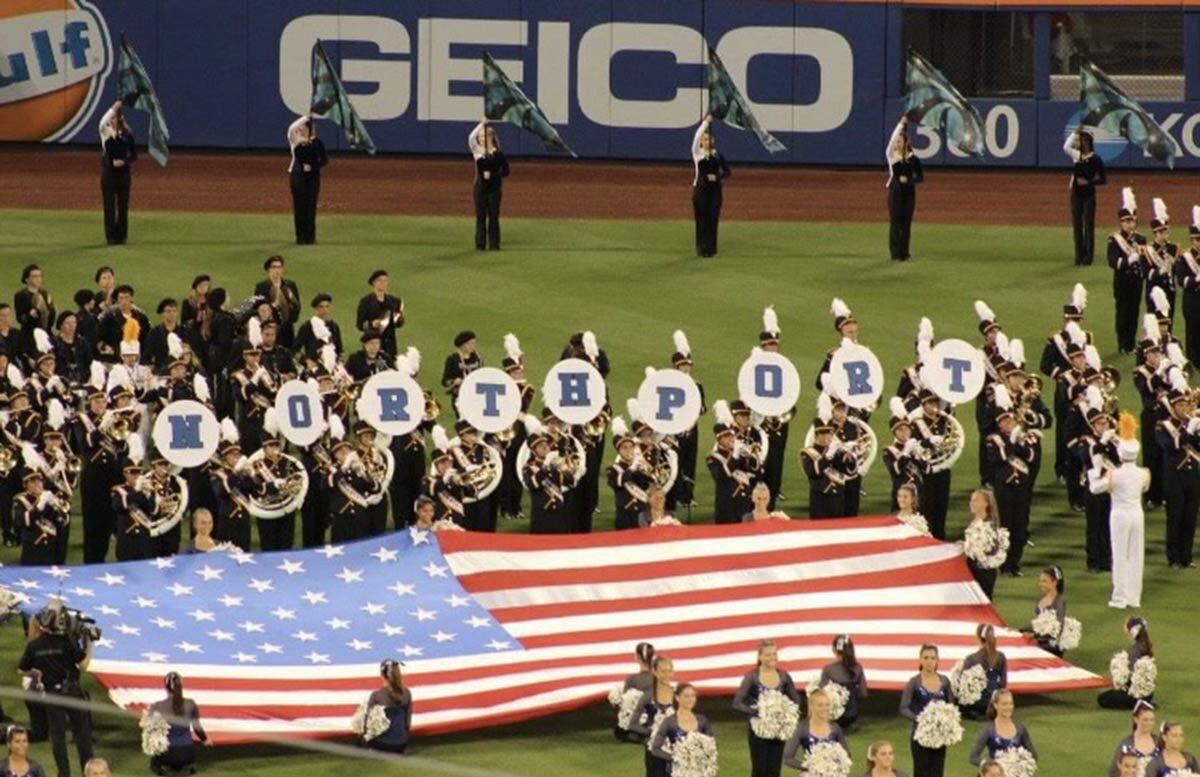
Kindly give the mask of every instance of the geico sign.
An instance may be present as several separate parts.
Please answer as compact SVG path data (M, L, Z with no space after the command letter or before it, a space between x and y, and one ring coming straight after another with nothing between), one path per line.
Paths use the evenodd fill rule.
M482 72L478 58L452 55L456 43L503 47L528 45L529 22L523 20L430 18L418 19L416 56L409 30L399 20L378 16L310 15L297 18L286 26L280 40L280 90L285 105L296 114L307 111L311 92L310 54L315 41L359 41L374 44L385 59L341 59L341 76L346 81L375 84L374 92L354 95L354 105L364 120L387 120L401 117L410 108L416 65L416 104L418 121L476 121L481 113L480 97L452 94L452 83L479 81ZM679 64L703 64L706 59L706 42L698 30L682 25L614 22L595 25L584 32L575 51L576 97L580 109L591 122L612 127L649 128L681 128L694 125L705 95L702 87L677 85L669 100L624 100L613 93L610 62L618 53L632 51L669 52ZM767 129L776 131L825 132L841 126L851 114L854 58L849 42L837 32L823 28L755 26L729 30L716 45L731 76L749 92L746 80L752 58L767 55L805 56L819 62L820 84L817 101L802 105L787 103L751 103L758 118ZM571 39L569 22L536 21L536 98L552 123L568 123L570 107ZM497 59L501 67L518 83L526 79L524 61Z

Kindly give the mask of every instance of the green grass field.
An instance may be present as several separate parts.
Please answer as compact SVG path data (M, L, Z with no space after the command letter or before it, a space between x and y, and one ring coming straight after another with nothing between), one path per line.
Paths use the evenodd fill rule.
M1068 230L920 225L915 230L913 263L887 262L885 225L730 223L722 226L720 257L708 261L692 257L690 222L506 221L503 253L471 251L471 224L465 219L322 216L318 246L299 248L288 243L292 223L283 215L135 213L128 247L105 247L98 213L5 211L0 278L6 296L18 287L20 266L39 261L61 307L102 263L116 266L119 281L134 284L142 308L152 311L159 297L184 295L194 274L207 271L238 302L250 293L266 256L282 252L305 300L319 290L330 292L345 333L353 331L353 310L372 268L386 267L409 312L401 343L417 345L426 357L422 384L434 387L456 331L474 328L486 363L500 363L502 335L513 330L522 341L532 382L537 386L573 330L592 328L612 360L611 397L619 409L638 387L644 365L668 366L673 329L686 330L709 400L733 396L737 368L757 341L762 307L774 303L782 326L782 349L800 369L804 388L784 482L785 509L803 515L808 487L795 457L815 401L811 383L826 350L836 342L828 310L833 295L844 297L861 321L862 342L872 347L889 372L889 392L911 356L918 319L929 315L939 339L954 336L978 342L972 300L987 299L1010 336L1023 338L1034 366L1076 280L1089 287L1088 327L1096 332L1101 352L1127 375L1121 393L1130 408L1137 401L1127 376L1133 360L1115 356L1108 268L1072 268ZM610 710L600 705L525 724L419 741L414 749L427 759L513 774L581 777L641 774L641 751L612 741ZM1083 517L1066 512L1064 490L1052 483L1051 444L1032 516L1037 545L1026 554L1026 578L1000 581L995 602L1008 623L1026 622L1037 591L1035 569L1052 562L1065 567L1070 612L1084 622L1084 641L1070 659L1103 675L1110 655L1124 645L1120 614L1106 608L1109 580L1083 571ZM1188 658L1199 573L1168 570L1162 556L1163 512L1148 515L1145 612L1157 647L1161 713L1190 725L1199 711L1200 678ZM1117 740L1128 732L1126 714L1098 710L1092 691L1018 699L1019 710L1041 752L1044 777L1102 775ZM311 777L346 768L331 757L298 754L285 748L246 747L205 751L202 762L211 772ZM858 775L868 742L885 737L898 743L899 766L908 771L907 728L896 712L898 693L877 693L869 700L861 727L849 739ZM700 706L716 723L724 776L748 773L744 721L730 711L728 698L708 698ZM118 775L146 772L134 722L102 719L98 752L113 760ZM955 472L951 532L957 534L965 522L967 492L976 481L974 424L968 423L968 447ZM863 513L887 511L887 477L880 462L866 480ZM363 772L414 775L457 773L424 765L364 766ZM0 665L13 666L22 639L11 624L0 639ZM966 742L950 752L947 777L971 776ZM710 521L712 490L701 470L697 521ZM611 525L611 493L602 488L600 526ZM881 441L888 440L885 411L874 418ZM39 745L33 755L44 764L51 762L48 746ZM0 560L14 564L17 554L5 549ZM703 450L711 446L706 417Z

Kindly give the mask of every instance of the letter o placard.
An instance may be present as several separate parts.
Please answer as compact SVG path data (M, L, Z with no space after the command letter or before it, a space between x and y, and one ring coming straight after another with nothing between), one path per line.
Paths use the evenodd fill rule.
M214 413L204 405L194 400L181 400L169 404L159 413L152 431L152 438L158 452L170 463L181 468L195 467L207 463L215 453L220 441L220 425Z
M984 358L980 350L968 342L960 339L947 339L939 342L930 351L921 368L920 375L923 383L941 399L953 405L959 405L976 398L983 388L985 381L985 369Z
M412 377L396 370L387 370L371 376L365 383L355 406L358 417L364 420L379 432L393 437L406 434L416 429L423 419L425 402L423 390Z
M478 430L485 433L495 433L510 428L522 412L520 390L516 382L500 368L486 367L471 372L462 382L457 400L457 406L460 416Z
M319 392L316 387L303 380L294 379L284 383L277 393L274 405L281 435L297 447L306 447L317 441L326 429L323 404Z
M859 409L865 409L876 405L884 390L885 376L882 365L870 349L858 344L847 343L837 349L831 359L830 374L834 394L848 406Z
M740 399L753 411L765 416L779 416L791 411L795 407L801 392L800 376L793 363L781 354L767 351L759 351L752 354L740 367L737 380Z
M674 369L663 369L656 371L644 379L638 391L637 398L643 416L641 420L657 433L664 434L680 434L691 430L699 419L702 401L699 389L691 376Z
M602 412L607 400L605 383L598 370L588 362L581 359L569 358L556 363L547 374L543 384L543 397L545 405L560 419L567 424L577 425L589 423Z

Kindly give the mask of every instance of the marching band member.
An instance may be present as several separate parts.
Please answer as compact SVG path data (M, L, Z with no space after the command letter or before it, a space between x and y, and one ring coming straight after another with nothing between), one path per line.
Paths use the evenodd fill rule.
M988 436L987 460L993 471L992 478L1002 525L1008 528L1012 539L1008 555L1002 570L1011 576L1020 576L1020 564L1028 534L1030 496L1026 483L1033 454L1028 442L1028 434L1018 424L1013 411L1012 399L1004 385L996 384L993 388L997 410L996 431Z
M387 354L383 349L380 331L373 329L367 329L360 337L361 349L350 356L345 363L345 370L356 385L361 384L377 373L387 371L390 367ZM336 371L336 361L331 369L327 364L327 370L332 376ZM324 353L330 352L323 348Z
M1059 565L1051 565L1042 570L1038 581L1040 597L1033 606L1033 618L1047 612L1054 612L1061 628L1066 619L1065 584L1065 574ZM1021 628L1022 633L1034 636L1040 648L1057 656L1063 655L1063 651L1054 642L1036 634L1033 629L1032 623Z
M205 339L205 348L206 358L202 359L210 377L214 380L213 388L215 409L219 418L234 415L235 409L232 381L224 379L227 375L229 364L234 355L234 345L237 323L233 315L226 309L227 293L222 287L210 291L207 295L209 337Z
M580 515L587 505L583 488L586 482L586 446L583 441L586 437L583 432L567 425L555 415L549 407L543 407L542 418L549 447L548 457L556 461L559 468L569 469L571 476L571 486L561 492L563 500L559 514L565 523L561 530L564 533L576 533L585 520ZM585 456L584 467L585 471L582 477L578 476L578 466L581 449Z
M425 494L436 503L435 520L440 521L449 520L464 528L468 528L467 506L463 499L474 495L476 489L463 482L461 475L454 467L455 459L451 449L451 444L443 427L435 425L430 432L436 452L432 461L434 473L425 478Z
M147 476L147 485L155 496L155 511L150 518L163 518L168 517L166 510L170 508L170 500L174 499L177 505L182 498L182 489L170 470L170 462L163 456L161 451L156 448L151 459L151 469ZM180 550L182 527L178 521L174 526L157 536L149 538L149 549L152 556L164 557L176 554ZM164 500L164 495L170 498Z
M58 374L71 385L83 384L87 379L93 358L91 340L79 329L79 315L74 311L65 311L59 314L57 321L58 332L53 341Z
M921 644L919 655L919 672L908 681L903 691L899 708L902 716L911 720L914 733L918 716L931 701L943 701L953 704L955 700L949 678L938 672L939 658L938 646L930 643ZM946 748L926 748L912 738L911 747L913 763L913 772L916 777L944 777Z
M1180 260L1175 262L1174 269L1177 286L1182 289L1182 306L1185 329L1188 361L1200 365L1200 206L1192 206L1192 222L1189 226L1190 247L1181 253Z
M465 477L483 469L492 462L488 444L480 442L478 430L465 420L460 419L455 426L459 442L450 449L455 461L455 467L461 476ZM495 532L497 512L494 508L494 500L493 495L482 497L476 492L474 500L467 505L467 528L477 531Z
M116 556L118 561L126 561L152 558L155 554L150 532L152 517L157 509L157 499L143 475L142 462L144 455L141 438L132 434L128 440L128 450L121 469L123 482L112 489L113 510L116 520Z
M280 325L274 320L266 320L261 325L260 363L267 372L273 385L277 388L287 381L295 377L297 373L294 356L290 350L279 342Z
M892 261L907 261L910 257L909 245L916 198L916 185L924 181L922 163L914 152L907 135L908 118L906 114L900 118L886 146L885 156L889 169L888 183L889 243Z
M841 345L848 341L855 344L859 343L859 323L851 310L841 298L834 298L831 303L830 313L833 318L833 325L840 338L838 345L827 350L822 366L819 371L814 382L817 391L825 391L825 375L829 372L832 362L833 356Z
M1169 241L1170 221L1164 201L1159 198L1153 198L1154 215L1150 223L1153 234L1153 238L1146 247L1143 254L1145 265L1145 299L1147 310L1158 308L1157 302L1152 302L1151 295L1154 289L1160 289L1167 304L1161 313L1173 324L1176 299L1176 291L1174 266L1179 256L1179 246Z
M619 530L637 528L639 514L645 509L648 502L647 489L655 482L653 476L648 470L645 461L640 457L635 439L631 436L623 418L616 416L612 422L613 444L618 456L608 468L608 484L613 489L616 512L614 527Z
M1094 136L1080 125L1065 141L1063 149L1073 163L1071 186L1071 205L1074 242L1075 266L1090 266L1093 262L1095 242L1094 236L1095 218L1095 187L1107 183L1105 167L1101 158L1094 153Z
M1082 320L1086 306L1087 294L1085 287L1077 283L1073 288L1071 301L1063 307L1063 326L1061 330L1049 335L1043 349L1039 367L1041 372L1056 383L1053 416L1057 421L1055 432L1055 473L1059 482L1066 482L1068 458L1065 420L1070 402L1068 395L1069 381L1059 379L1072 369L1071 344L1076 341L1068 331L1068 325L1074 323L1073 333L1077 329L1077 336L1084 338L1085 342L1079 345L1079 353L1082 357L1082 347L1089 338L1082 328Z
M701 121L694 136L691 149L694 166L694 173L692 198L695 226L696 255L704 259L717 255L717 238L723 198L721 182L732 174L724 156L717 151L715 137L711 126L713 117L709 113Z
M426 475L425 434L432 428L436 415L427 412L418 426L408 434L392 436L390 447L394 461L394 474L389 487L394 528L398 530L413 523L415 519L414 501L422 492L423 481ZM414 378L418 376L421 359L419 350L410 346L405 353L397 356L395 360L395 369Z
M157 402L159 409L164 409L173 402L188 400L199 400L195 387L201 381L207 387L204 377L198 372L193 380L188 380L189 356L184 350L182 340L172 332L168 337L168 361L165 370L166 376L158 380L156 386L143 397L146 404L152 407Z
M807 707L806 700L797 689L789 673L778 665L778 648L773 640L761 640L758 645L756 667L745 674L732 702L733 709L750 718L757 716L759 696L769 690L778 691L803 710ZM748 727L748 736L752 777L778 777L781 770L785 741L776 739L764 739L755 735L753 728Z
M103 365L97 361L92 363L84 408L73 419L74 447L82 461L80 486L83 527L83 560L85 564L102 563L106 560L110 540L115 532L115 521L109 491L121 481L117 469L124 445L101 429L108 410L108 396L105 391L105 378Z
M1156 442L1162 450L1163 491L1166 509L1166 552L1168 565L1173 568L1193 567L1192 552L1200 502L1200 475L1198 471L1196 451L1200 450L1200 416L1196 415L1191 392L1181 370L1175 369L1170 372L1171 389L1167 395L1169 410L1158 422L1156 429Z
M51 338L45 330L35 329L32 333L34 337L36 357L29 360L34 364L33 371L28 380L27 390L37 411L44 413L49 403L53 400L61 401L65 406L74 407L75 401L67 382L57 372L57 362Z
M1120 465L1104 469L1093 468L1089 473L1090 487L1093 493L1106 493L1111 495L1110 528L1113 588L1109 606L1119 610L1129 606L1140 607L1144 558L1144 517L1142 498L1150 487L1151 475L1150 470L1136 465L1141 446L1135 438L1135 421L1130 413L1121 413L1118 452Z
M991 624L979 624L975 632L980 645L979 650L965 657L962 663L962 671L965 672L975 666L981 667L987 679L987 684L977 703L970 706L960 705L968 717L979 719L985 715L995 694L1007 688L1007 659L1004 653L997 649L995 627Z
M1121 777L1120 763L1124 758L1132 756L1135 764L1142 759L1149 760L1159 755L1160 752L1154 732L1156 708L1153 704L1144 700L1137 700L1133 706L1132 715L1131 734L1123 738L1117 745L1109 770L1109 777Z
M291 152L291 160L289 166L289 186L292 198L295 236L297 245L316 244L316 220L322 168L329 162L324 144L318 137L314 114L310 111L296 119L288 128L287 137Z
M926 388L918 393L919 407L909 414L913 432L926 453L936 450L945 440L951 429L948 416L942 412L940 400L933 392ZM924 484L921 490L921 512L927 519L932 537L945 540L946 517L949 509L950 469L937 472L927 469L924 478Z
M265 299L271 304L280 327L279 336L279 343L286 348L290 348L294 342L295 324L300 314L300 299L298 287L293 280L284 278L285 260L281 255L273 255L264 262L263 269L267 277L255 286L254 293Z
M13 304L16 320L21 332L20 343L21 352L31 365L41 349L35 349L34 331L41 330L47 333L56 322L56 309L51 296L43 287L43 270L36 264L29 264L22 269L21 278L23 288L14 293Z
M1015 707L1013 693L1005 688L994 691L991 695L987 708L988 723L981 727L967 759L973 765L978 766L983 759L982 754L986 748L990 758L996 758L998 754L1005 750L1018 747L1024 748L1037 760L1037 751L1025 725L1011 717Z
M389 722L388 729L370 740L367 745L372 749L385 752L402 754L406 751L412 727L413 699L411 691L403 680L401 669L404 663L389 659L381 662L380 673L385 681L385 685L371 693L366 703L368 709L375 707L382 708Z
M570 460L555 451L552 458L549 433L544 432L541 423L531 416L525 416L524 421L528 435L529 458L522 471L522 482L530 495L530 533L535 534L571 533L575 524L565 500L564 491L576 486L574 468L568 466Z
M256 481L253 489L255 493L276 493L292 474L292 464L282 457L284 442L280 436L280 430L275 408L266 408L261 444L262 456L251 470L251 477ZM295 513L290 512L279 517L270 519L260 517L256 519L261 548L264 552L291 549L294 541Z
M744 446L738 441L737 430L729 405L725 400L717 400L713 409L716 420L713 429L715 439L713 448L706 458L706 464L714 480L715 490L714 519L717 524L734 523L751 508L750 493L753 482L753 472L750 468L752 462L744 451Z
M1061 391L1065 402L1062 413L1058 416L1064 443L1064 458L1062 462L1062 472L1065 480L1069 507L1073 512L1084 512L1084 495L1082 487L1082 474L1078 467L1078 457L1072 456L1071 451L1075 441L1087 428L1085 415L1088 362L1086 333L1073 321L1067 324L1064 331L1067 339L1068 369L1058 371L1056 377L1057 385L1056 392Z
M475 248L480 251L487 249L500 250L500 208L502 197L502 181L511 173L507 158L500 149L498 137L494 128L488 126L488 121L485 117L468 135L468 146L473 156L475 171L473 190L473 199L476 217Z
M804 756L818 744L827 743L836 743L849 753L849 749L840 726L830 719L830 699L825 691L819 690L808 694L808 716L799 722L783 751L783 763L789 767L797 769L803 768Z
M70 519L69 505L63 505L60 500L44 487L44 479L40 469L26 468L21 478L23 490L12 499L13 521L20 535L20 566L46 566L65 562L66 545L60 541L60 534L66 527Z
M1028 434L1028 441L1033 453L1027 485L1031 498L1040 472L1043 456L1042 442L1045 432L1054 426L1054 417L1042 399L1040 379L1030 376L1025 370L1025 348L1022 339L1014 339L1009 342L1009 362L1004 365L1006 386L1015 401L1015 408L1020 411L1016 420Z
M308 474L309 487L301 506L301 547L306 549L325 545L331 515L329 483L334 467L333 457L329 447L335 439L340 439L344 432L341 418L331 413L323 426L326 432L310 445L300 449L299 454L301 462ZM331 431L335 425L342 431L335 438Z
M382 454L376 447L376 430L366 421L360 420L355 423L353 430L355 441L354 453L367 472L371 472L376 458L382 459ZM363 525L364 533L360 536L377 536L383 534L386 530L388 511L388 500L381 498L376 503L366 505L363 509ZM372 487L368 489L371 493L378 491L379 484L375 484L372 477Z
M457 418L459 414L457 403L459 390L463 381L470 373L483 366L483 361L477 350L477 338L475 333L469 330L465 330L458 333L454 339L455 351L446 357L441 380L442 385L446 390Z
M182 300L180 317L183 324L191 326L197 334L209 323L209 309L207 303L207 297L212 285L210 274L202 274L195 275L192 281L189 294Z
M918 402L916 396L924 385L920 375L921 368L932 345L933 337L933 329L932 322L926 317L922 317L919 323L917 336L914 342L914 348L916 360L913 364L906 366L902 373L895 395L899 399L906 405L911 402L914 408Z
M136 144L132 131L124 118L122 101L118 99L100 119L99 132L102 149L102 163L101 186L106 238L108 245L120 245L126 243L128 231L128 210L133 164L138 158Z
M497 495L500 515L513 520L524 520L522 505L523 493L517 461L519 452L527 437L523 422L519 417L507 434L492 435L492 442L503 453L503 472ZM516 382L521 398L521 415L528 413L537 390L526 379L523 357L519 341L511 332L504 336L505 357L502 362L502 369Z
M1115 469L1119 463L1116 435L1111 418L1104 410L1099 390L1090 386L1087 390L1088 406L1085 412L1089 431L1077 438L1075 453L1080 459L1078 466L1088 479L1093 482ZM1106 490L1089 487L1085 495L1086 535L1086 564L1089 572L1110 572L1112 567L1112 545L1109 528L1111 508L1111 499ZM1103 473L1095 476L1089 473Z
M612 414L612 407L607 402L599 415L589 425L573 427L572 432L583 445L586 463L583 475L572 493L573 508L582 531L590 531L592 518L599 502L599 485L608 420ZM594 331L573 332L562 354L561 359L576 358L589 362L606 380L610 370L608 355L599 345ZM638 419L630 418L630 425L635 425Z
M699 443L699 422L691 429L676 436L678 460L678 475L668 497L668 508L673 509L680 504L690 506L695 504L694 495L697 467ZM677 329L673 334L673 342L675 350L671 358L672 368L691 376L694 363L689 343L683 331ZM707 411L703 386L700 382L695 381L701 397L700 415L704 415Z
M329 497L328 503L330 512L330 542L335 543L354 541L367 535L367 520L368 496L374 485L362 462L350 442L344 439L344 429L335 415L329 418L332 463L326 481Z
M981 349L984 356L985 377L984 384L978 399L975 404L975 417L978 434L978 452L980 483L984 485L990 485L990 472L986 462L986 437L993 431L995 410L991 391L993 384L1003 381L1002 371L1010 356L1010 345L1009 338L1002 330L991 308L982 300L976 300L974 304L979 321L978 327L984 338L984 343Z
M785 456L791 418L794 414L794 409L782 415L763 418L760 425L762 430L767 434L767 454L764 462L762 478L770 490L771 496L770 508L774 511L777 501L783 501L782 482L784 472ZM766 352L778 353L781 332L773 306L769 306L763 310L763 329L759 335L759 347Z
M221 441L217 453L218 459L209 469L217 509L214 515L217 539L223 542L230 542L247 552L251 549L251 531L249 509L249 497L253 488L253 482L244 468L242 452L239 442L239 433L232 419L224 418L221 422Z
M594 333L587 331L576 331L569 338L567 345L563 349L559 359L576 358L589 362L606 380L611 370L610 362L605 350L599 346Z
M1184 732L1182 724L1165 720L1160 727L1157 742L1159 752L1146 766L1144 773L1145 777L1183 777L1188 773L1200 773L1200 763L1194 755L1182 749L1184 744Z
M802 464L809 481L809 516L814 519L838 517L844 515L845 509L844 486L855 465L854 455L837 439L833 416L833 402L828 394L822 393L818 398L817 416L813 422L813 444L801 451Z
M356 315L356 327L363 332L374 330L380 333L381 341L381 348L391 359L397 355L396 330L402 327L406 320L404 301L401 297L389 294L390 277L385 270L379 269L371 273L368 282L373 291L359 300Z
M1155 438L1157 424L1163 408L1163 399L1170 388L1166 374L1169 364L1165 359L1156 320L1153 315L1147 314L1143 317L1143 337L1137 346L1144 360L1134 368L1133 383L1141 400L1140 423L1142 456L1151 481L1145 499L1147 509L1156 509L1163 501L1162 487L1163 477L1162 465L1163 453Z
M856 450L860 442L860 429L857 424L849 422L850 412L842 400L833 395L831 385L823 392L832 398L832 412L831 423L833 424L835 437L843 449L851 453L853 463L842 486L843 500L840 517L858 517L862 491L862 476L858 470L859 455ZM826 375L826 384L830 382Z
M1115 316L1116 334L1120 353L1132 353L1135 346L1139 305L1143 288L1144 262L1142 258L1146 250L1146 238L1136 232L1137 220L1137 204L1131 187L1122 187L1122 207L1117 211L1121 228L1110 236L1107 249L1108 262L1113 271L1113 291L1116 311Z
M332 345L336 357L340 357L344 351L340 325L332 317L332 295L323 292L314 296L310 304L313 313L307 321L301 325L293 341L295 352L300 357L314 362L318 361L318 352L325 345Z
M11 444L17 445L26 444L36 445L41 440L43 418L32 406L30 399L30 385L18 374L11 373L14 368L11 364L9 378L14 388L8 396L9 405L7 419L0 417L0 421L3 425L3 434Z
M846 689L848 693L842 716L837 719L837 725L846 731L856 723L858 716L858 703L869 696L868 685L862 665L857 661L853 640L849 634L839 634L832 641L832 651L836 660L824 666L818 680L818 687L824 688L831 683L835 683Z
M273 406L275 392L278 387L269 373L261 364L262 329L257 319L251 319L248 326L247 339L242 350L243 365L229 374L234 387L240 421L238 427L240 439L249 451L257 450L261 444L263 417L266 408Z

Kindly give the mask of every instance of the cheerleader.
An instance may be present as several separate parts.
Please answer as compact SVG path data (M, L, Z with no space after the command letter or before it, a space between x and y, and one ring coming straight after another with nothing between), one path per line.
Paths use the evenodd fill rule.
M895 756L894 747L890 741L881 740L872 743L868 748L866 756L867 768L861 777L909 777L905 773L894 768Z
M150 705L149 711L157 713L170 723L167 734L168 748L164 753L151 757L150 770L157 775L165 775L170 772L195 771L196 751L193 738L207 745L211 744L201 724L199 710L193 699L184 697L181 675L170 671L163 680L169 696Z
M389 659L381 662L380 672L387 684L371 693L366 703L368 710L377 706L382 708L389 721L389 728L366 743L369 748L385 752L401 754L405 752L408 744L412 721L413 700L410 689L404 684L401 669L402 663Z
M1098 703L1100 707L1108 709L1133 709L1140 703L1138 699L1129 694L1129 688L1134 668L1138 660L1144 657L1153 658L1154 654L1146 620L1140 617L1129 617L1124 624L1124 630L1132 644L1126 650L1129 679L1124 688L1107 690L1098 695ZM1153 693L1144 701L1153 702Z
M981 488L973 490L969 502L969 508L972 516L970 524L983 523L990 523L994 531L999 532L1000 526L998 507L993 492L989 489ZM967 557L967 565L977 583L987 596L990 601L993 597L998 571L994 568L984 568L975 560Z
M844 634L835 637L832 643L833 653L837 660L823 667L818 682L818 687L823 688L830 683L836 683L849 691L842 716L837 721L838 725L847 730L855 724L858 714L858 703L860 699L866 699L868 695L868 687L863 668L856 658L854 644L850 635Z
M0 768L0 777L46 777L46 773L43 767L37 762L28 757L29 742L30 734L28 729L18 725L9 725L6 734L7 756Z
M931 537L927 521L919 511L919 499L917 486L910 482L899 486L895 493L895 500L897 507L897 518L912 528L916 529L926 535Z
M650 693L654 687L655 678L652 672L651 667L655 657L655 651L653 645L647 642L640 642L635 647L634 655L639 667L639 671L628 676L622 684L622 694L632 690L638 691L642 694ZM618 726L614 728L614 734L618 740L637 742L641 740L631 732Z
M1154 734L1155 722L1155 708L1152 703L1139 699L1135 704L1132 714L1131 734L1122 739L1117 745L1109 770L1109 777L1120 777L1123 772L1123 761L1127 758L1132 758L1135 768L1140 759L1148 761L1160 755L1158 744Z
M674 698L674 713L667 716L663 721L650 745L650 751L655 759L663 763L663 774L668 776L671 772L670 766L672 759L672 753L664 748L668 745L676 745L683 741L690 733L697 732L712 737L713 733L708 720L704 715L694 712L697 696L694 686L687 683L681 683L676 690Z
M915 736L917 718L931 701L954 703L953 691L949 679L938 672L939 652L936 645L926 643L921 646L919 657L919 673L911 678L905 686L900 703L900 714L912 721L912 731ZM913 761L913 777L943 777L945 769L946 748L925 748L913 738L910 745Z
M751 522L763 520L791 520L785 512L770 509L771 493L770 489L766 482L761 481L754 486L751 492L752 509L741 517L741 522Z
M963 659L962 669L963 673L975 666L981 666L987 679L987 684L978 702L970 706L961 706L968 717L982 717L988 709L989 701L995 693L1007 687L1007 660L1005 654L997 649L994 627L990 624L979 624L975 632L980 644L980 649Z
M1200 772L1200 765L1194 755L1183 750L1184 732L1182 724L1165 720L1160 728L1157 743L1160 753L1146 764L1145 777L1168 777Z
M1033 609L1034 618L1048 611L1054 612L1061 628L1066 618L1066 605L1064 596L1065 586L1065 580L1063 570L1057 564L1043 569L1039 577L1039 587L1041 595ZM1022 633L1029 634L1034 634L1040 648L1057 656L1061 656L1063 652L1053 641L1035 634L1031 623L1021 629Z
M817 745L824 743L836 743L849 752L841 727L830 719L830 699L824 691L819 690L809 694L808 702L809 708L807 717L799 722L783 753L784 763L791 768L803 769L805 756Z
M733 699L733 709L749 717L756 716L759 697L766 690L777 690L800 707L801 717L804 717L805 701L797 690L789 673L778 667L778 648L772 640L762 640L759 644L757 654L757 666L745 675L738 690ZM755 735L753 728L748 728L748 737L751 765L751 777L780 777L784 752L784 741L776 739L764 739Z
M649 741L656 721L669 715L674 706L675 694L673 683L673 662L668 656L657 654L651 659L651 669L653 680L651 689L643 693L639 700L630 724L630 732L646 742L647 747L644 755L645 777L669 777L668 763L651 755L651 748L653 742Z
M724 156L717 152L715 140L711 127L713 117L709 113L701 122L693 139L692 150L695 171L692 196L695 222L696 252L698 257L714 257L717 253L717 238L722 199L722 181L732 174Z
M907 136L908 116L902 116L889 139L885 154L889 169L888 188L888 208L890 221L889 238L891 257L893 261L906 261L910 258L909 247L913 215L915 210L916 184L923 182L923 171L920 160L916 156Z
M1015 706L1012 693L1006 689L1001 689L992 694L987 711L988 723L981 727L968 758L970 763L977 766L981 764L983 751L986 747L990 758L996 758L1002 751L1019 747L1024 748L1037 760L1036 749L1025 726L1011 717Z

